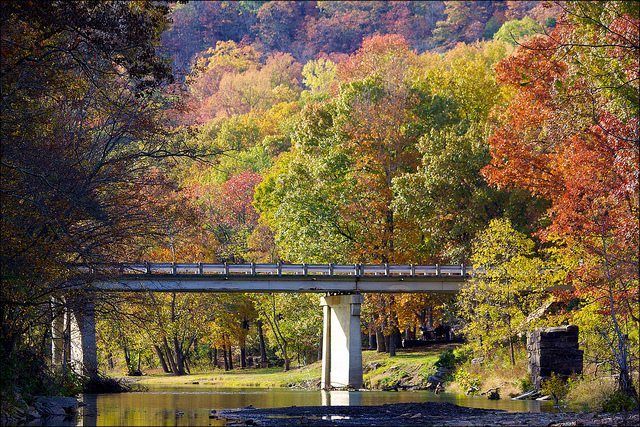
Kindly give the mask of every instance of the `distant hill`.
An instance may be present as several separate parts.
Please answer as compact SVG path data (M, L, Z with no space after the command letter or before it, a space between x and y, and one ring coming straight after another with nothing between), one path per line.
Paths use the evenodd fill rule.
M432 49L445 50L460 42L471 42L491 38L505 21L530 16L541 22L553 14L548 4L536 1L394 1L329 1L325 2L267 1L195 1L173 5L173 24L162 36L162 50L173 59L175 70L178 74L187 73L196 55L204 49L215 46L216 42L231 40L251 45L266 55L275 51L288 52L301 62L324 55L347 54L354 52L360 45L364 37L374 34L400 34L419 52Z

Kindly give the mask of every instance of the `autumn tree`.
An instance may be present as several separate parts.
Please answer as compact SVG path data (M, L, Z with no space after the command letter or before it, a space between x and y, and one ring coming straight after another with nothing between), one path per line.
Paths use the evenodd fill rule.
M158 90L171 81L170 66L155 54L159 34L167 26L169 9L161 3L145 2L66 2L41 3L13 1L1 4L2 48L1 80L2 94L2 164L0 169L2 193L2 282L0 303L3 328L0 337L3 393L14 389L6 385L18 368L16 351L30 351L27 333L37 334L38 352L46 354L51 298L72 297L73 293L66 292L71 279L85 281L69 263L95 263L118 260L128 256L137 245L136 235L145 233L150 222L143 208L147 173L162 160L177 154L194 155L194 151L176 146L163 127L163 114L169 103Z
M527 16L520 20L513 20L505 22L493 36L494 40L499 40L515 45L519 43L520 39L533 35L542 33L543 29L538 22Z
M424 65L421 83L430 97L429 115L424 126L425 130L417 146L422 158L421 164L417 169L395 178L393 185L394 196L393 203L398 216L415 224L420 231L419 248L423 257L439 262L461 263L469 259L472 239L491 219L507 215L521 228L535 224L540 205L522 192L499 191L490 187L479 171L490 162L488 139L492 109L502 104L508 96L499 86L493 71L495 64L507 55L508 49L504 44L493 42L474 46L458 46L440 57L432 54L422 54L421 61Z
M241 42L250 32L256 20L257 9L261 6L262 1L238 1L234 2L224 1L197 1L183 3L177 2L173 4L171 16L172 24L162 35L162 49L172 57L175 71L182 76L189 74L198 54L211 47L216 46L217 42Z
M397 219L391 205L393 178L414 168L418 159L416 146L421 130L422 98L412 85L409 71L417 62L417 56L399 36L380 36L366 40L361 49L338 67L338 75L343 84L335 103L311 104L302 112L293 134L294 149L280 158L256 190L256 205L263 221L274 229L279 252L288 261L345 262L397 262L411 258L415 233L407 224ZM387 335L398 332L396 315L392 296L371 297L380 303L378 325Z
M524 234L516 231L507 219L493 219L487 228L478 234L473 246L473 254L471 258L476 273L467 286L462 290L458 299L458 304L461 314L466 321L465 333L474 345L482 350L485 355L504 345L508 346L511 364L515 365L515 349L518 336L534 328L537 320L535 312L548 306L549 302L554 300L548 290L553 287L555 273L541 258L536 256L534 242Z
M496 67L500 81L514 91L514 97L500 117L501 123L490 138L492 161L483 171L490 181L502 187L520 187L551 201L549 216L552 224L540 234L544 238L558 234L586 250L582 264L574 268L571 276L576 296L602 307L601 331L609 346L612 365L619 374L619 387L622 392L638 398L630 377L634 358L629 341L638 329L638 170L639 42L639 14L637 4L622 2L562 3L564 15L553 32L530 41Z
M274 343L281 357L284 361L284 371L289 370L294 352L306 362L307 357L314 360L321 340L321 312L318 308L317 296L312 294L299 294L289 293L283 294L271 293L269 294L256 294L252 296L259 317L268 328L268 335Z
M252 111L263 111L278 103L296 100L301 90L301 73L302 67L289 53L275 53L267 57L263 64L259 59L260 53L251 46L239 45L231 41L217 43L215 48L208 49L200 54L193 72L187 77L188 93L186 101L188 107L181 121L187 124L198 123L203 124L215 118L224 118L248 113Z

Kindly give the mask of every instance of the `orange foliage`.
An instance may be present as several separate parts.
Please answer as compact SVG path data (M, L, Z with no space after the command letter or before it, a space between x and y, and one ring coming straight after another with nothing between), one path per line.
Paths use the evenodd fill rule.
M539 234L544 238L557 234L578 244L600 261L594 264L587 262L572 273L580 282L579 291L585 293L599 293L606 289L609 296L613 282L619 282L611 299L619 300L634 295L629 286L638 278L637 265L639 197L638 189L639 131L637 114L622 113L615 100L602 89L595 71L590 76L588 68L580 73L575 70L577 61L570 61L571 55L577 55L571 42L574 26L562 25L548 37L538 37L499 64L497 71L500 81L514 90L515 94L507 109L498 117L501 123L490 138L492 161L482 172L489 181L500 186L520 187L551 201L550 216L551 224ZM628 76L638 80L638 70L627 62L621 62ZM620 58L617 47L605 51L613 62Z

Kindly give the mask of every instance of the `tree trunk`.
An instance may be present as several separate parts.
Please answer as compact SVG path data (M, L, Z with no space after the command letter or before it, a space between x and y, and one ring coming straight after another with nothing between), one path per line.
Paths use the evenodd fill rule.
M429 306L428 311L428 326L431 328L433 328L433 307L431 306Z
M375 332L376 337L377 351L377 352L381 353L386 352L385 338L380 328L377 328Z
M130 374L132 370L131 360L130 353L128 347L124 346L123 349L124 356L125 360L125 363L127 368L127 372Z
M171 350L165 337L163 340L164 354L166 355L166 359L170 368L171 372L175 374L177 371L177 366Z
M396 348L402 348L402 335L399 329L397 328L395 328L393 336L394 336Z
M218 366L218 351L217 347L212 350L212 364L214 368L217 368Z
M241 368L243 368L243 369L247 367L246 356L246 346L244 343L240 348L240 356Z
M514 348L513 337L510 337L509 339L510 353L510 357L511 365L514 366L515 366L515 352Z
M426 327L426 315L427 313L426 308L423 308L420 312L418 317L419 319L421 329L422 328Z
M170 370L165 359L163 354L162 351L158 345L154 345L154 350L155 350L163 370L163 372L168 373L170 372Z
M369 336L369 349L373 349L377 347L377 342L376 335L375 331L371 331L370 329Z
M386 337L388 338L388 348L389 356L392 357L396 355L396 337L397 331L396 333L395 327L394 329L390 336Z
M283 350L284 364L284 371L288 371L290 368L290 360L288 356L288 351L286 343L283 343L282 352Z
M261 367L267 367L267 356L263 329L263 325L261 320L257 320L257 327L259 339L260 353L260 361Z
M234 369L233 365L232 354L232 346L230 345L228 345L228 353L229 365L229 369L232 370Z
M223 353L224 370L227 371L229 370L228 356L227 355L226 349L227 348L223 347L223 350L222 355Z
M177 337L173 337L176 370L174 372L175 375L184 375L185 373L184 360L184 356L182 348Z

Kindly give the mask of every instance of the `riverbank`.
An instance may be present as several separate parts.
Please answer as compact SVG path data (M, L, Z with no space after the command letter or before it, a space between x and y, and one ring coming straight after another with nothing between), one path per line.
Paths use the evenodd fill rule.
M427 402L425 403L402 403L373 406L314 406L262 409L249 408L234 410L223 410L213 416L227 420L227 425L249 425L272 426L295 425L322 426L366 426L370 425L385 426L404 426L445 425L449 426L482 425L534 426L603 425L625 426L638 425L639 420L638 413L601 414L553 413L518 413L464 407L442 402Z
M321 367L321 361L306 366L293 368L285 373L282 368L238 369L227 371L217 369L212 372L200 372L182 376L160 373L153 373L140 377L126 377L127 379L149 388L173 387L178 388L195 388L205 386L227 388L275 388L282 387L312 389L318 389L320 385ZM422 389L426 388L428 377L436 371L435 364L439 355L446 347L441 345L433 348L411 351L398 352L395 357L391 357L387 354L374 351L363 351L363 376L365 388L377 390L402 389Z

